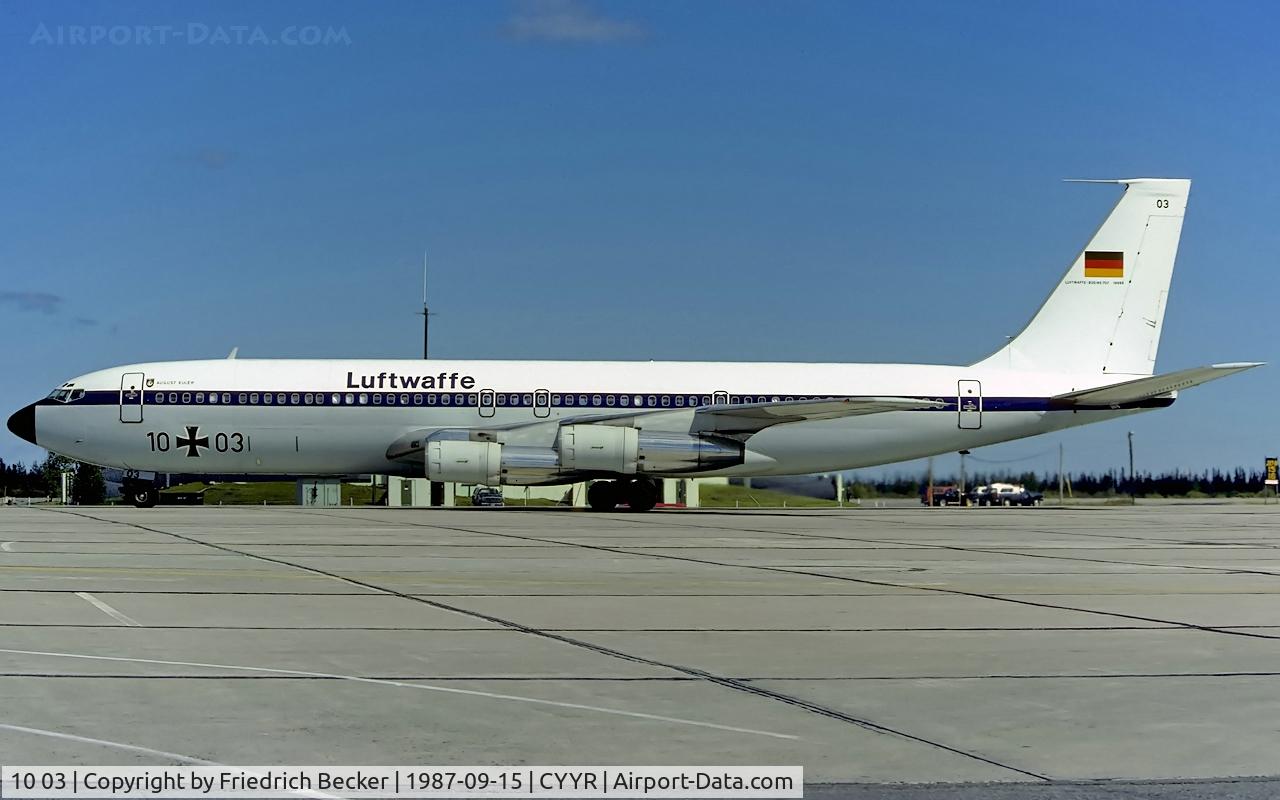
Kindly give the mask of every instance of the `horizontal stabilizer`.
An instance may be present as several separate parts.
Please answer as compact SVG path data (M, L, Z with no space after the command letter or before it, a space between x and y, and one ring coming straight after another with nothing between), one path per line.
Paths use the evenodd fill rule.
M1051 400L1054 404L1070 406L1116 406L1135 403L1173 393L1179 390L1192 387L1260 366L1264 362L1242 362L1220 364L1194 368L1119 383L1103 387L1073 392L1055 396Z

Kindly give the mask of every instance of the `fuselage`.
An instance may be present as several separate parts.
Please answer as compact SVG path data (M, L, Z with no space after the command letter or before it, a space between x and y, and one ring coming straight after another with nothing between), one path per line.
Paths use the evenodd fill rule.
M975 367L885 364L388 360L271 360L229 359L135 364L88 373L69 381L31 409L31 438L41 446L77 460L142 472L343 474L421 474L421 464L389 459L387 447L402 437L421 430L503 429L509 445L550 446L560 423L629 412L670 411L661 424L664 430L687 429L697 409L720 405L836 397L894 396L940 401L940 408L785 423L764 429L745 439L742 463L699 473L744 476L812 473L871 466L998 443L1133 413L1145 408L1058 410L1048 402L1054 395L1127 379L1124 375L1077 375Z

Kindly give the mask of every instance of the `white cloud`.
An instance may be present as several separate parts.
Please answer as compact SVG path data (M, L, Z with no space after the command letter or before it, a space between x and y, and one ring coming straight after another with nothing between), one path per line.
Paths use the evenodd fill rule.
M504 25L505 33L513 38L527 41L602 44L643 38L647 32L644 26L634 21L607 17L580 0L522 0Z

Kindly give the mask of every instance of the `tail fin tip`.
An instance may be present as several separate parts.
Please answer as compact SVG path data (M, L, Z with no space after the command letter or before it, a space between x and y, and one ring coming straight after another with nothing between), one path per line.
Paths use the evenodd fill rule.
M1075 182L1121 185L1125 189L1116 205L1069 267L1062 279L1025 328L1004 347L977 365L992 367L1087 374L1153 375L1161 329L1191 181L1183 178L1143 178L1115 179L1070 179Z

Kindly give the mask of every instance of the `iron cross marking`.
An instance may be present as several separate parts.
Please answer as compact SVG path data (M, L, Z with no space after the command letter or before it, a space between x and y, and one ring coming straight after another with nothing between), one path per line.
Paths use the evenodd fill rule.
M199 426L186 426L186 437L179 436L176 440L177 447L187 447L186 457L199 457L201 454L198 448L209 448L209 438L206 436L199 436Z

